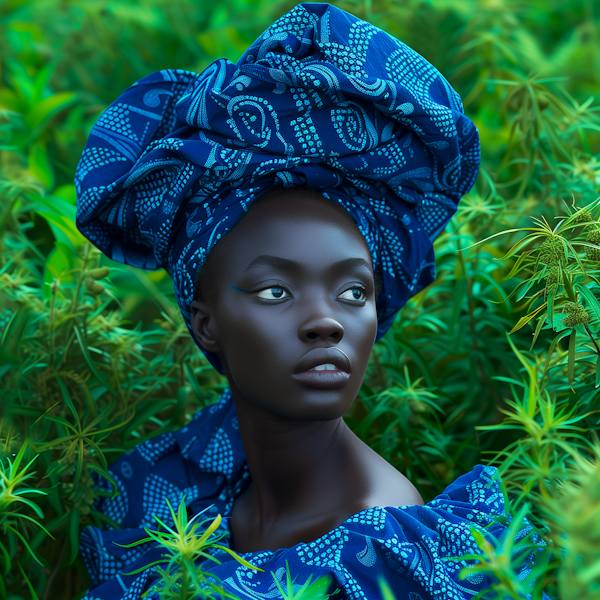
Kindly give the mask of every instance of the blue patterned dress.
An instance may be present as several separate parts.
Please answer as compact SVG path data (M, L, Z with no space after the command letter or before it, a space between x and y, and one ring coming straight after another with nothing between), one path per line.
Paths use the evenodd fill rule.
M325 575L331 576L339 592L333 597L342 600L376 599L381 597L379 579L384 577L398 600L460 600L472 598L491 583L484 575L473 575L461 582L458 574L468 561L446 561L444 557L459 556L479 551L469 530L474 527L489 538L498 538L505 528L494 520L494 515L507 515L499 483L493 479L496 468L478 465L470 472L460 477L427 505L369 508L354 515L332 531L314 541L272 551L252 552L241 556L264 571L258 572L243 566L223 551L213 554L222 564L205 561L203 568L219 578L225 590L244 600L280 598L275 579L285 588L286 562L299 587L312 575L312 580ZM168 525L173 524L166 499L176 508L184 495L188 514L193 515L209 507L206 516L222 515L223 544L227 545L231 538L228 527L234 501L244 490L250 479L240 436L236 412L230 393L226 392L218 403L198 411L192 421L181 430L156 436L119 458L110 469L120 493L114 498L100 497L94 506L121 526L120 530L87 527L81 535L81 552L93 582L84 600L136 600L154 585L162 585L155 566L134 575L124 575L161 559L164 550L150 543L128 549L120 547L147 537L144 528L156 528L155 515ZM112 487L102 478L99 483L106 491ZM150 592L145 598L158 599L158 592ZM524 537L531 529L528 525L519 534ZM525 567L519 577L528 574Z

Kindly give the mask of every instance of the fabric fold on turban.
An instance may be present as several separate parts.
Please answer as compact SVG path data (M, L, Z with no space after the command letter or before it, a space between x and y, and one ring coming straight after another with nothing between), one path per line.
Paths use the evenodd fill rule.
M182 70L163 70L139 80L108 107L92 130L76 171L77 226L86 237L113 260L145 269L165 268L173 277L177 301L189 330L196 277L213 245L244 215L252 201L276 186L314 188L349 211L369 246L375 269L383 282L378 301L378 339L387 331L397 312L411 296L431 283L436 275L432 242L455 212L459 199L473 187L480 162L479 136L473 122L464 115L460 98L438 71L408 46L368 23L328 4L300 4L274 23L244 53L236 64L220 58L199 74ZM213 365L222 372L218 356L205 353Z

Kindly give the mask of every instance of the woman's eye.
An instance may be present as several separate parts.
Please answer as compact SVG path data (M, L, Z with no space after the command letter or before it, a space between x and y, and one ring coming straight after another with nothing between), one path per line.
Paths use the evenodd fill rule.
M263 299L274 300L282 299L287 297L287 293L285 289L280 287L272 287L259 291L257 294L258 297Z
M351 288L347 290L340 294L339 298L343 300L349 300L355 302L361 302L367 299L364 290L358 287L354 287L356 288Z

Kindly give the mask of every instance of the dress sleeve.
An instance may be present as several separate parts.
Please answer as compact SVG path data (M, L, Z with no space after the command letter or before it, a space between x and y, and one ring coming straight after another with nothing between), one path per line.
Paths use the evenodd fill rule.
M98 497L92 507L118 523L120 530L109 526L102 530L94 526L86 527L81 533L80 546L83 559L92 579L91 590L100 586L108 591L94 594L94 598L117 600L136 581L146 580L152 570L128 577L121 574L151 563L160 558L160 551L149 543L127 549L119 547L146 538L144 528L157 529L156 516L169 526L172 520L166 499L175 510L184 497L188 515L193 515L207 508L207 517L230 513L236 487L243 481L247 470L234 406L230 393L226 392L218 403L198 411L192 421L181 430L155 436L123 455L110 466L109 472L116 484L116 495ZM113 491L113 485L102 476L95 476L98 486L107 491Z
M272 597L275 588L274 577L284 586L287 568L299 587L312 576L312 580L327 575L333 580L332 590L341 590L335 597L346 600L370 600L382 597L380 582L385 579L397 600L470 600L495 582L490 577L479 573L470 575L464 581L459 578L460 570L474 561L447 559L479 552L471 531L474 527L490 541L499 541L512 517L505 510L504 498L494 468L478 465L470 472L460 477L435 499L423 506L374 507L354 515L337 528L316 540L272 553L250 554L243 557L265 570L260 574L228 561L213 570L223 582L226 590L243 599ZM534 557L531 551L517 577L522 581L529 573ZM532 532L532 527L526 523L519 533L519 539Z
M372 514L358 515L347 523L348 535L362 550L350 552L345 562L365 592L369 586L367 582L384 578L398 599L423 600L431 598L450 600L470 599L493 584L494 580L488 575L474 573L461 580L459 576L461 569L476 562L459 558L466 555L481 553L471 532L474 528L493 544L504 543L500 540L513 519L506 508L496 468L478 464L472 471L458 478L433 500L423 506L386 507L384 517L380 509L372 509ZM535 557L535 552L527 549L517 576L521 581L530 573ZM533 541L543 547L544 541L534 531L530 524L526 522L517 535L518 540L532 533ZM374 568L379 571L376 578L368 572ZM370 593L379 593L375 587Z

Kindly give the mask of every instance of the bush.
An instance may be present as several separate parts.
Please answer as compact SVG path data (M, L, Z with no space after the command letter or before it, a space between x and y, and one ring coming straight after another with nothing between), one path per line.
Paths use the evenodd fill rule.
M600 91L600 23L591 2L467 0L452 4L439 0L344 0L335 4L381 27L407 43L438 67L463 97L466 111L480 129L484 162L475 189L462 201L458 214L436 243L438 280L406 306L385 338L376 346L361 393L346 419L357 434L413 481L426 501L482 459L499 467L514 517L506 539L495 548L482 540L474 569L495 574L497 582L483 597L540 598L543 586L552 598L591 600L600 594L598 397L600 392L600 219L600 120L594 98ZM235 60L262 30L294 4L261 0L231 0L221 3L186 0L6 0L0 4L0 367L2 406L0 418L0 598L73 599L81 596L90 582L77 548L82 527L110 520L91 505L103 493L91 479L125 451L155 434L183 427L197 409L216 400L226 384L193 345L174 302L171 282L163 271L147 273L110 262L86 242L74 227L74 170L90 129L102 110L137 79L164 67L200 71L220 55ZM524 582L514 577L521 554L513 548L536 548L536 567ZM514 539L524 517L535 526L542 542Z

